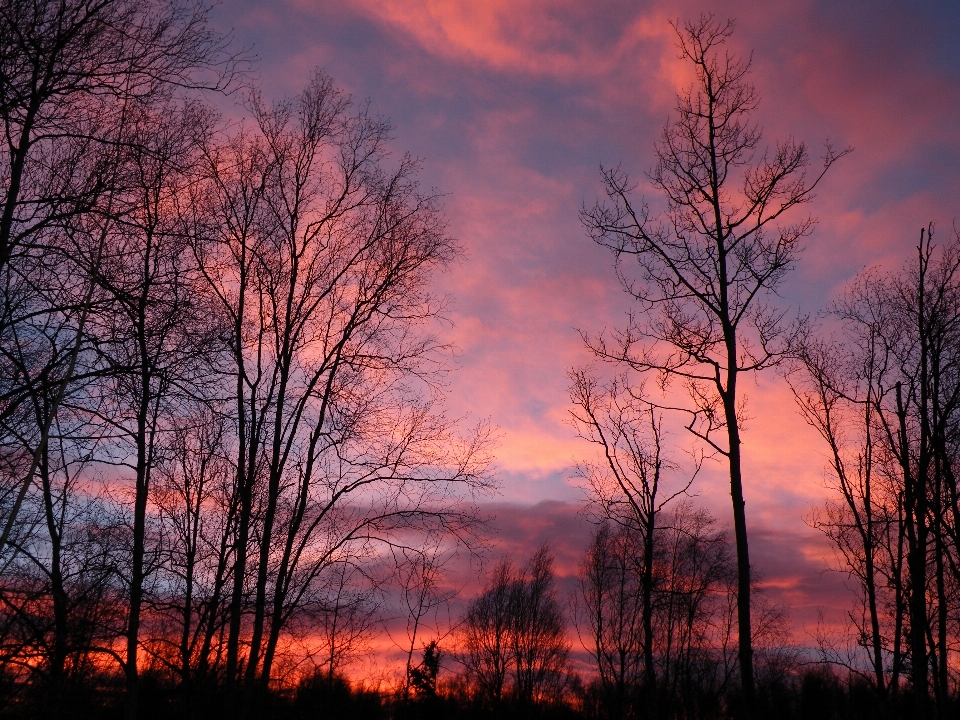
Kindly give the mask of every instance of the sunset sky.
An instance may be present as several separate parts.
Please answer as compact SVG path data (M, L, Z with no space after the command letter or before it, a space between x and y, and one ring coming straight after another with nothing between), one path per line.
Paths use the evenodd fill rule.
M498 521L500 550L523 556L542 540L552 541L561 574L572 574L590 529L577 514L584 496L573 480L572 465L589 452L568 426L567 370L590 360L576 330L593 332L622 323L628 304L614 277L611 256L588 240L576 215L601 195L598 165L621 163L645 187L643 173L652 166L654 141L673 110L675 92L690 82L690 71L678 59L670 19L696 18L704 9L738 21L732 49L753 56L753 79L763 99L758 113L768 143L794 135L819 155L824 141L856 150L831 169L810 209L820 222L784 289L783 304L810 314L822 310L854 275L869 264L897 268L915 246L921 227L932 220L946 238L960 207L960 4L805 0L704 3L583 0L223 0L215 19L258 54L260 87L268 98L296 93L317 66L326 70L342 88L393 121L395 150L422 158L421 184L442 191L450 231L466 248L466 259L437 282L454 299L448 336L460 347L459 368L450 381L450 411L489 420L500 429ZM744 435L746 507L754 562L774 596L791 605L795 638L809 643L820 607L835 608L845 602L840 577L821 574L830 550L803 520L824 497L824 453L775 372L746 385L750 418ZM723 524L731 514L721 464L708 466L694 489ZM676 433L669 440L683 449L691 439Z

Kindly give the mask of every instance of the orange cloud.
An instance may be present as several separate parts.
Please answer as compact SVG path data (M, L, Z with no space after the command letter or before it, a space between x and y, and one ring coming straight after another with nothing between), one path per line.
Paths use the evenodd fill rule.
M451 412L489 419L503 431L499 457L505 501L578 500L566 469L589 449L578 444L566 422L566 369L589 360L575 329L594 332L621 323L629 303L616 283L611 257L586 239L576 216L580 205L602 197L596 165L621 162L639 182L653 162L652 147L673 106L674 92L690 82L689 68L677 59L669 19L698 16L702 3L550 0L394 0L329 3L319 0L291 0L268 10L245 0L229 0L246 9L246 25L263 52L265 89L279 92L321 63L359 98L372 96L374 108L395 120L398 147L425 158L423 183L442 190L452 233L464 243L468 258L436 283L438 290L454 295L453 328L441 331L461 348L458 371L451 376ZM947 234L960 188L960 99L954 19L943 20L944 7L921 3L902 9L889 4L732 0L722 11L739 19L732 49L742 55L754 49L754 79L762 98L758 118L770 143L790 135L807 140L815 156L823 138L857 150L831 171L809 211L821 221L785 286L782 304L816 314L864 266L876 263L895 269L916 242L918 227L934 219ZM816 606L838 607L846 601L837 575L821 576L831 550L803 519L825 496L821 442L797 415L787 389L774 374L746 387L751 417L744 438L748 522L769 590L795 604L798 638L816 619ZM722 523L730 516L727 480L719 463L705 466L696 491ZM500 537L503 550L520 553L548 531L507 511L518 535ZM535 505L532 514L553 517L563 513ZM684 448L690 437L675 431L670 442ZM561 536L565 522L550 520Z
M670 42L671 33L660 13L627 19L614 43L597 46L583 30L597 10L577 1L536 0L520 4L509 0L486 0L482 2L463 0L390 0L386 2L362 2L367 13L407 34L431 52L471 62L480 62L501 70L560 76L576 76L600 74L611 67L626 54L633 52L637 44L649 41Z

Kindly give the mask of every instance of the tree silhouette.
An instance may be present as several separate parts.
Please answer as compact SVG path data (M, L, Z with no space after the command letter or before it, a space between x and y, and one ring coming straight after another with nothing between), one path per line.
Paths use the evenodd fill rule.
M859 644L869 653L874 684L880 697L897 695L901 673L909 674L915 718L931 716L930 689L939 714L950 704L950 653L956 642L956 586L960 578L957 531L960 507L956 478L960 409L960 238L956 234L939 247L933 243L933 225L921 230L915 257L900 272L884 273L872 268L855 279L830 314L842 323L836 337L825 338L812 331L798 349L801 371L790 379L807 421L818 430L830 448L830 469L842 501L828 504L817 523L838 548L841 567L857 581L862 621L852 612L853 624L862 628Z
M695 84L677 96L677 118L666 126L656 147L657 164L648 177L667 203L660 216L630 199L635 186L620 168L601 168L608 201L583 210L580 218L595 242L614 251L619 279L637 305L625 329L585 340L598 357L659 374L662 385L678 382L688 391L689 401L680 408L689 414L688 429L728 462L738 566L738 615L740 672L747 709L753 705L754 684L750 605L750 568L741 461L742 394L738 388L739 375L778 365L790 344L791 324L766 299L781 283L814 225L812 217L786 223L786 213L810 201L818 182L841 155L827 147L822 169L809 179L806 173L811 161L805 144L789 139L768 150L760 150L762 132L752 117L760 98L747 78L751 63L723 49L735 29L732 21L720 22L705 14L698 21L675 25L681 58L693 65Z

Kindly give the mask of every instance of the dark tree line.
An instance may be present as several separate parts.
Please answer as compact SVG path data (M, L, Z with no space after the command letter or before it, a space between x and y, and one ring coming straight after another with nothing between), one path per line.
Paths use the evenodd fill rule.
M828 327L809 334L799 353L800 366L791 383L805 416L829 447L830 473L838 497L815 515L812 522L834 543L840 568L854 578L857 603L849 617L854 637L848 647L825 647L826 658L869 680L879 697L892 703L911 705L914 718L947 717L955 712L957 685L953 666L958 645L958 502L955 476L960 395L960 242L955 234L938 247L931 226L921 231L914 258L899 272L866 271L855 279L827 316Z
M242 84L243 62L207 24L207 8L196 3L6 2L1 10L0 115L6 132L2 153L0 372L0 660L7 711L61 717L91 687L108 700L120 687L127 718L144 715L144 677L167 684L184 714L203 713L204 703L252 714L269 691L313 662L333 675L370 613L371 561L386 546L417 553L427 537L460 537L473 523L472 497L488 485L485 431L464 435L442 409L446 348L432 332L445 304L429 290L431 277L459 257L460 247L448 237L436 198L418 188L416 160L388 154L389 126L318 72L299 96L275 104L240 86L249 113L239 124L224 124L203 97Z
M573 597L560 593L549 549L496 564L458 621L438 617L456 593L443 582L443 565L477 526L476 495L490 489L489 433L483 425L468 433L442 409L449 348L433 332L447 300L432 293L431 279L462 256L445 225L437 196L417 185L418 161L389 153L390 126L318 71L298 96L274 102L247 86L248 58L208 25L208 7L193 0L8 0L0 6L0 520L0 713L14 717L298 716L683 718L876 716L951 717L957 710L956 652L960 649L960 498L955 471L960 432L960 235L936 246L932 226L922 231L915 258L898 273L863 273L817 327L793 321L771 301L815 222L797 214L839 155L830 149L814 172L806 145L790 139L764 151L748 63L725 50L734 26L708 17L676 26L680 52L696 77L661 135L649 181L664 197L659 214L631 197L635 186L619 168L602 170L608 200L581 213L592 239L615 253L618 278L637 305L624 328L584 337L590 350L620 374L606 382L594 368L571 372L572 425L598 454L578 467L597 528L581 561ZM812 671L786 639L783 610L765 602L750 564L741 451L743 375L778 366L785 370L803 413L826 442L837 496L811 519L831 540L857 594L847 643L825 634ZM391 592L400 606L403 677L390 692L351 685L347 668L382 627ZM701 466L719 458L729 472L733 536L688 497ZM699 444L684 463L672 452L664 420L677 412ZM210 106L209 95L233 92L242 98L244 119L227 123Z

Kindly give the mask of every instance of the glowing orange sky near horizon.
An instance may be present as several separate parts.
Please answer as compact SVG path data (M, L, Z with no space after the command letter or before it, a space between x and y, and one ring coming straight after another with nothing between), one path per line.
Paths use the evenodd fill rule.
M569 504L556 517L570 517L582 494L571 481L573 463L587 451L567 423L567 369L589 361L576 329L592 331L620 323L627 305L614 276L609 255L588 241L577 220L578 209L601 195L597 165L622 162L644 189L655 138L673 108L674 93L689 81L689 71L677 58L669 19L694 17L709 9L738 20L732 50L753 56L753 79L763 97L758 116L770 144L791 134L808 142L815 154L824 141L856 150L832 170L811 207L820 222L782 293L785 305L817 313L867 264L896 268L915 244L919 228L932 220L947 234L960 206L960 14L938 5L800 0L724 2L722 6L691 2L452 0L274 0L224 0L216 16L261 55L261 89L272 97L296 92L316 66L325 68L341 86L393 121L396 150L423 157L422 184L443 191L450 232L464 244L467 258L439 280L437 288L454 296L450 337L460 347L459 368L451 378L450 409L473 418L489 418L501 431L498 463L509 528L499 545L516 553L542 535L563 546L564 519L545 529L529 506L546 500ZM835 607L844 600L839 582L819 575L830 549L803 520L824 497L824 455L815 435L798 416L788 391L776 374L766 374L746 389L751 416L744 437L748 524L759 542L755 562L778 597L794 607L794 636L808 642L818 606ZM724 523L729 513L722 468L712 465L697 482L698 496ZM564 548L557 561L562 574L573 573L577 548Z

